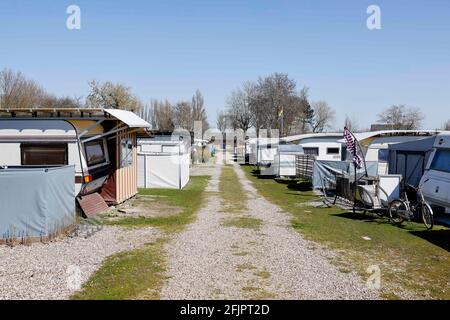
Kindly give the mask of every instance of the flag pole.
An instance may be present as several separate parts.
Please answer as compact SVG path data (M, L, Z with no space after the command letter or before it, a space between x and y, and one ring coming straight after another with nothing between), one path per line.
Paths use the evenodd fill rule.
M365 172L365 176L368 177L368 173L367 168L365 157L362 150L361 146L359 142L356 138L354 134L353 134L345 125L344 130L347 130L352 136L355 140L360 150L364 165ZM355 180L356 178L356 165L355 167Z

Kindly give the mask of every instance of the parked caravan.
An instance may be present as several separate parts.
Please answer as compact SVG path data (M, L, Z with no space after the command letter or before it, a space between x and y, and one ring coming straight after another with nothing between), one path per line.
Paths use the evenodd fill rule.
M364 155L366 162L378 162L378 174L387 174L389 171L388 165L389 155L389 145L418 140L435 135L439 132L428 130L385 130L383 131L379 131L359 133L355 133L355 136L358 141ZM351 159L351 155L347 154L346 159Z
M128 111L112 109L5 109L0 111L0 166L52 166L75 165L75 191L81 207L96 208L92 201L97 202L101 199L110 204L117 204L137 194L137 170L136 137L139 132L145 134L145 128L151 127L148 123L133 113Z
M431 205L445 208L446 212L450 214L450 132L446 132L436 136L436 137L431 154L425 169L425 172L421 180L421 185L422 191L426 199Z
M279 138L282 143L296 144L299 145L303 148L305 154L311 155L315 156L316 160L320 160L341 161L346 155L346 151L345 146L341 140L343 137L343 133L312 133L308 134L303 134Z
M258 165L267 165L274 162L277 151L277 148L280 141L278 138L254 138L247 140L245 148L246 150L246 156L249 160L249 164Z
M138 139L138 187L143 188L168 188L181 189L189 182L190 174L190 146L188 141L179 139L179 137L173 137L175 140L170 139L171 135L167 137L157 137L150 139Z

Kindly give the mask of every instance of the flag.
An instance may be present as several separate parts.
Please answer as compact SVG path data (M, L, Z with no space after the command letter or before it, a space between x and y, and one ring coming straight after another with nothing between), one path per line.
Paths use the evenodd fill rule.
M283 108L284 107L280 107L278 111L278 117L281 117L282 116L284 111Z
M353 162L358 169L362 167L361 165L362 165L363 160L359 153L358 152L358 143L356 139L352 133L345 127L344 130L344 140L348 151L352 154L353 158Z

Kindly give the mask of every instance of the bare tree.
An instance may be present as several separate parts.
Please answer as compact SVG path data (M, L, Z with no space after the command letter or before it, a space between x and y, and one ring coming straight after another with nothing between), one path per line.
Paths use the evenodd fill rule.
M228 129L228 121L229 119L227 113L223 111L218 111L217 113L216 124L217 128L222 134L225 133L226 129Z
M301 126L300 127L299 133L303 133L307 131L309 126L310 127L311 127L313 123L314 117L314 111L309 101L309 93L308 95L309 88L305 87L303 87L299 93L299 97L301 102L300 110L298 111L302 114L300 116L296 115L296 120L294 121L300 121Z
M62 97L56 97L55 95L49 94L44 94L40 99L40 101L39 106L45 108L79 108L83 107L82 98L77 96L73 97L74 98L68 96Z
M443 130L445 130L450 131L450 119L446 121L443 126Z
M181 101L177 103L176 104L174 108L175 112L174 114L175 126L178 128L182 128L189 131L189 132L193 132L194 128L194 123L191 103L187 101Z
M192 102L191 106L192 110L192 120L195 121L201 121L202 123L202 128L203 132L207 130L209 128L209 124L207 118L207 116L204 104L204 99L202 93L197 89L193 97L192 98Z
M255 87L254 94L252 94L250 102L251 110L254 116L254 122L257 132L262 128L269 129L283 129L280 135L286 135L291 133L296 130L304 131L306 125L312 117L312 111L309 104L307 95L308 89L304 88L298 93L296 89L296 82L289 78L287 74L279 73L275 73L263 78L259 78Z
M314 133L318 132L322 132L326 129L330 127L331 123L335 120L335 111L330 108L326 101L318 101L313 103L312 102L312 106L314 111L314 117L313 122L311 128Z
M378 122L383 123L390 125L393 130L398 130L402 129L407 130L416 130L421 128L422 123L425 118L424 114L420 110L419 108L406 107L405 105L393 105L382 112L378 116Z
M247 82L243 84L242 89L240 88L233 91L227 100L227 114L230 124L233 129L242 129L246 135L246 133L252 125L254 118L252 110L250 105L255 86L252 82Z
M131 88L119 83L113 83L109 81L102 84L94 80L89 83L90 88L90 92L87 98L87 104L89 107L104 108L109 108L122 109L137 112L142 108L142 104L138 98L131 92Z
M1 108L26 108L39 107L43 98L47 95L43 89L34 81L28 79L20 72L15 72L9 69L5 69L0 72L0 103Z
M353 132L355 132L359 131L359 127L358 122L356 118L352 116L353 117L349 117L347 114L345 117L344 127L345 127L349 130Z
M270 129L280 128L282 124L280 120L280 114L287 112L291 104L290 98L295 95L295 90L296 86L295 81L289 78L287 74L275 73L263 78L261 77L257 80L255 94L252 98L252 110L255 116L255 125L258 132L261 128ZM290 124L283 123L285 126Z
M168 100L160 101L153 99L150 101L150 105L145 105L139 113L140 116L151 124L153 129L165 132L171 132L175 129L174 118L175 111L173 106L169 102Z

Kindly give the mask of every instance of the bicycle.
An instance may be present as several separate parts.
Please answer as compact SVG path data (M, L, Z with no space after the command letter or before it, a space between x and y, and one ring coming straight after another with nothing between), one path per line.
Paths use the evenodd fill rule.
M427 230L431 230L434 226L433 211L430 205L426 201L421 190L421 186L416 187L409 185L405 185L412 189L416 192L417 201L413 203L409 199L406 191L403 192L404 199L398 199L394 200L390 203L388 211L391 222L396 225L400 225L406 220L410 221L419 213Z

